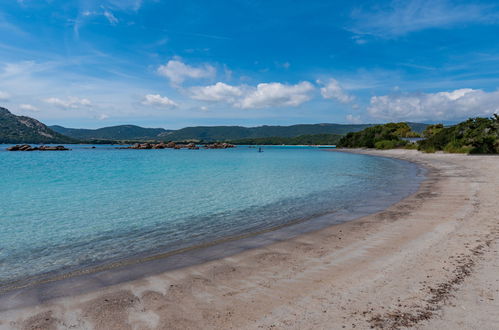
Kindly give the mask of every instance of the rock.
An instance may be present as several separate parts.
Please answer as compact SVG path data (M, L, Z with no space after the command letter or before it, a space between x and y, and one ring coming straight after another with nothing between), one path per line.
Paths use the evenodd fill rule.
M29 145L17 145L7 148L8 151L58 151L71 150L61 145L59 146L47 146L33 147Z
M166 144L162 143L157 144L153 145L153 147L151 148L156 149L162 149L166 148Z
M235 146L235 145L227 143L221 143L217 142L212 144L206 145L205 146L206 149L219 149L234 148Z
M38 149L38 150L43 151L59 151L70 150L61 145L58 146L40 146Z
M173 142L168 142L166 145L167 148L175 148L176 144Z
M35 148L29 145L22 145L21 147L20 145L19 151L32 151L38 149L36 148Z
M10 151L19 151L20 147L19 145L16 145L14 146L9 147L5 150Z

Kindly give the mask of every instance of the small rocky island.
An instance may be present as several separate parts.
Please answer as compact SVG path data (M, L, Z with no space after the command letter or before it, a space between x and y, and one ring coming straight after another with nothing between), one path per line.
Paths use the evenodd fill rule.
M5 150L10 151L62 151L71 150L61 145L57 146L47 146L43 145L38 147L34 147L30 145L25 144L23 145L17 145L9 147Z
M118 149L164 149L168 148L173 149L187 149L196 150L201 148L194 143L182 144L178 144L171 142L166 143L160 142L162 143L137 143L131 146L127 147L122 147ZM221 149L234 148L235 145L227 143L220 143L216 143L208 144L203 147L206 149Z

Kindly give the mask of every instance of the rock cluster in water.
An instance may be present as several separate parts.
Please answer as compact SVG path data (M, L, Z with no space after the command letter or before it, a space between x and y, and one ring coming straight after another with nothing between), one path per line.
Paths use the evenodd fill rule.
M30 145L24 144L26 145L17 145L7 148L7 151L60 151L71 150L61 145L57 146L44 146L34 147Z
M121 149L163 149L167 148L176 149L188 149L195 150L200 148L195 143L182 144L178 144L171 142L165 143L161 142L156 144L152 143L137 143L133 145L128 147L120 148ZM236 147L234 145L227 143L215 143L209 144L204 146L205 149L223 149Z

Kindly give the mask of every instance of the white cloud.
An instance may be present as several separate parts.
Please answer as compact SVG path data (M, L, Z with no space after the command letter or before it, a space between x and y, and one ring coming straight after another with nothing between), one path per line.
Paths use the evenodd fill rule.
M8 101L10 97L10 94L6 92L0 91L0 101Z
M309 94L315 88L312 84L306 81L304 81L294 85L288 85L280 83L261 83L256 86L256 90L254 90L244 97L237 105L242 108L262 108L274 106L298 106L307 101L311 98Z
M346 93L337 80L330 78L324 85L320 90L322 97L328 99L334 99L342 103L349 103L353 101L354 97ZM321 80L316 83L322 84Z
M276 82L270 83L260 83L255 87L244 85L238 86L234 86L219 82L213 85L193 87L189 89L190 97L197 100L228 103L236 107L244 109L289 106L298 106L307 101L311 98L309 94L315 87L310 83L305 81L294 85L289 85Z
M498 16L497 11L489 5L477 4L457 4L447 0L410 0L408 1L393 1L387 6L381 7L378 5L372 10L355 10L352 14L353 24L348 29L355 33L363 35L370 35L379 37L390 38L401 36L413 32L433 28L442 28L454 26L459 24L474 23L487 24L485 23L497 22Z
M40 110L36 107L30 104L20 104L19 107L19 109L29 111L37 111Z
M118 23L119 23L119 21L113 13L107 10L105 10L103 14L106 17L110 24L115 25Z
M54 97L49 98L42 100L45 102L62 108L69 109L75 109L83 107L88 107L92 105L91 101L85 98L81 98L69 96L66 100Z
M346 116L346 120L350 123L355 124L361 124L362 122L361 117L357 115L358 116L351 115L353 114L349 114Z
M103 120L105 120L109 118L110 116L106 114L99 114L98 117L98 119L102 121Z
M183 83L187 79L191 79L210 78L215 76L216 72L215 68L211 65L205 64L203 66L197 67L190 66L177 59L168 61L166 65L161 65L157 70L158 73L166 77L170 80L173 85L177 86Z
M237 99L243 95L243 88L237 86L233 86L226 84L222 82L217 82L216 84L207 86L199 86L190 88L189 90L191 98L198 100L207 101L214 101L219 102L221 101L231 103L235 102Z
M158 106L170 108L177 107L178 105L177 103L167 97L164 97L158 94L148 94L144 96L143 102L141 103L145 105Z
M445 120L458 119L475 116L489 116L494 113L499 113L499 91L491 92L485 92L482 90L465 88L467 89L460 89L449 92L406 94L389 95L372 97L368 109L369 114L373 117L388 120Z

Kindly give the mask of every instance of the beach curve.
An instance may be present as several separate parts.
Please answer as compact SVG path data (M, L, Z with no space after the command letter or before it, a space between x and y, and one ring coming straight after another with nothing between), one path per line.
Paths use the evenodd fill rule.
M99 292L56 299L39 306L2 311L0 328L100 328L105 329L146 328L296 328L303 329L426 326L431 328L432 322L452 322L458 327L466 327L466 321L486 326L498 322L493 316L479 318L487 308L497 307L498 296L497 283L489 271L497 266L497 241L499 235L496 204L498 180L493 174L499 167L498 157L433 154L424 154L407 150L379 151L358 151L352 151L402 159L419 163L431 169L417 192L384 211L261 248L247 250L232 256L108 287ZM470 312L468 319L450 303L453 293ZM472 306L476 296L484 295L484 304L480 309Z

